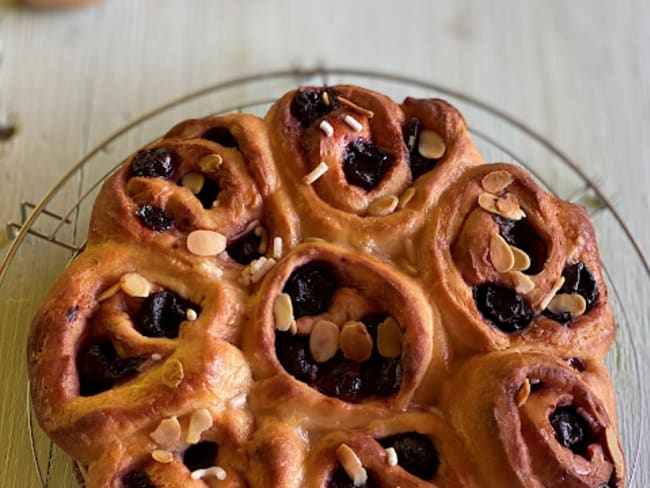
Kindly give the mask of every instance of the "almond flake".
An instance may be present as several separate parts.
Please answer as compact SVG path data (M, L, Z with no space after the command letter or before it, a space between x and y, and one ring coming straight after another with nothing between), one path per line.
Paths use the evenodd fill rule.
M488 193L481 193L478 198L478 203L481 208L491 213L498 213L496 206L496 202L498 199L498 197L492 194Z
M174 457L172 453L168 451L164 450L154 450L151 455L153 459L157 462L164 464L167 464L172 462Z
M546 309L553 298L557 292L563 285L565 281L564 276L560 276L554 283L551 290L545 297L540 304L540 309L542 310Z
M389 317L377 326L377 349L380 355L386 358L396 358L401 355L402 343L402 332L397 322L391 317Z
M223 252L226 248L227 244L227 240L225 236L217 232L208 230L196 230L187 235L187 249L193 254L200 256L214 256Z
M531 262L530 257L522 250L514 246L509 246L513 254L514 259L514 263L512 269L514 271L523 271L527 270L530 266Z
M201 438L201 434L212 426L213 422L212 415L208 409L203 408L195 411L191 416L186 437L186 441L191 444L196 444Z
M524 382L518 391L516 396L517 406L520 407L524 405L528 399L531 392L531 386L530 382L527 377Z
M353 486L358 487L363 485L368 481L367 473L360 459L356 454L347 444L343 443L337 448L336 453L337 458L343 467L349 477L353 482Z
M337 100L342 104L352 109L358 113L370 119L374 117L374 112L363 107L346 98L341 96L337 96Z
M398 209L402 209L411 201L414 196L416 191L415 187L411 186L405 190L399 198Z
M290 329L292 322L295 322L291 298L287 293L280 293L275 299L273 309L276 329L282 331L286 331Z
M523 295L527 294L535 288L535 285L531 278L519 271L512 271L509 273L513 280L515 289L517 292Z
M172 359L163 364L163 369L161 374L162 378L164 384L171 388L176 388L180 384L184 377L184 371L182 363L177 359Z
M372 338L363 322L357 321L348 321L343 326L340 335L340 348L345 358L359 363L368 360L372 352L373 346Z
M583 314L586 310L586 300L580 294L575 293L571 294L557 294L553 297L548 305L548 310L555 314L561 314L565 312L570 313L573 317Z
M182 178L182 186L187 187L192 193L197 194L200 192L203 187L205 180L204 174L200 173L191 172L185 174Z
M446 150L446 146L444 141L438 133L432 130L421 130L419 134L418 149L419 154L425 158L430 159L440 159L444 154Z
M496 206L497 212L502 216L512 220L520 220L526 216L525 212L521 209L518 198L513 193L508 193L505 197L499 198L496 202Z
M388 195L378 199L374 201L369 205L367 209L367 213L371 216L385 216L390 214L395 211L399 202L398 196L393 195Z
M138 273L133 272L127 273L121 276L120 281L120 286L123 292L132 297L137 297L144 298L148 297L151 291L151 285L148 280Z
M181 432L181 427L177 417L173 416L174 417L167 418L161 421L156 429L149 436L159 445L163 447L168 447L173 446L176 442L180 440Z
M500 273L504 273L513 269L515 261L513 252L510 246L500 234L494 234L490 240L489 249L490 259L495 270Z
M211 154L202 158L198 163L201 170L205 173L212 173L216 172L223 163L223 159L221 155L217 154Z
M513 177L508 171L504 170L499 170L488 173L484 176L481 181L481 185L485 191L495 194L497 194L508 187L513 181Z
M121 289L121 285L119 282L111 286L98 296L97 301L100 302L104 301L110 298L118 293Z
M312 356L316 362L323 363L330 359L337 353L339 346L339 328L335 323L325 320L320 320L313 325L309 339L309 346Z
M209 468L203 469L199 469L192 471L191 476L192 479L196 480L208 477L214 477L218 479L216 480L222 481L226 479L227 475L226 471L222 467L214 466Z
M610 426L606 428L605 434L607 447L609 451L611 457L614 464L617 477L621 477L624 472L624 458L620 448L617 435L613 427Z
M392 467L392 466L396 466L398 463L398 456L396 451L394 447L390 447L385 449L386 454L387 458L387 464Z

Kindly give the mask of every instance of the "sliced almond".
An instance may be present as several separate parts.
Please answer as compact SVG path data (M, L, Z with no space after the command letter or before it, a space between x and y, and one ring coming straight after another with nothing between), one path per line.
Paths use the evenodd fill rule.
M213 467L197 469L191 472L191 478L195 480L202 479L210 477L215 477L217 480L222 481L226 479L227 475L226 471L222 467L218 466L211 466Z
M485 191L495 194L497 194L509 186L513 181L513 177L508 171L504 170L499 170L488 173L484 176L481 181L481 185Z
M492 194L488 193L481 193L478 198L478 203L481 208L491 213L498 213L496 206L496 204L498 197Z
M275 299L273 309L276 329L282 331L287 331L291 327L291 323L295 322L291 298L287 293L280 293Z
M164 464L167 464L172 462L174 457L172 453L168 451L164 450L154 450L151 455L153 459L157 462Z
M586 310L586 300L580 294L574 293L572 294L556 294L551 300L547 307L553 314L561 314L566 312L570 313L573 317L583 314Z
M535 285L531 278L519 271L511 271L510 275L512 278L517 293L524 295L528 293L534 289Z
M211 154L202 158L199 162L199 166L201 170L205 173L213 173L217 171L223 163L223 159L221 155L217 154Z
M504 197L500 198L496 201L496 208L498 213L504 217L513 220L519 220L525 217L526 215L520 206L518 198L513 193L507 193Z
M127 273L121 276L120 281L120 287L128 296L144 298L149 296L151 289L151 285L148 280L138 273L133 272Z
M363 107L342 96L336 96L337 100L342 104L352 109L362 115L370 119L374 117L374 112ZM324 94L327 92L323 92ZM325 103L328 105L330 104Z
M416 191L415 187L411 186L405 190L399 198L398 209L402 209L411 201L414 196Z
M377 348L380 355L387 358L395 358L401 356L402 344L402 332L397 322L391 317L389 317L377 326Z
M205 176L201 173L191 172L185 174L182 178L182 186L187 187L192 193L197 194L200 192L203 187L205 180Z
M546 309L553 298L559 289L564 285L565 279L563 276L560 276L554 283L549 293L545 297L540 304L541 311L542 310Z
M420 130L418 145L418 151L422 157L430 159L438 159L442 157L447 149L444 141L438 133L432 130Z
M170 388L176 388L180 384L184 377L184 369L182 363L177 359L172 359L167 361L163 367L162 374L161 372L163 383Z
M398 205L399 201L398 197L394 195L388 195L378 199L374 201L368 206L367 211L368 215L373 216L385 216L390 214L395 211Z
M613 427L607 427L605 432L607 447L615 467L616 474L617 478L623 478L624 468L625 464L623 455L618 441L618 437Z
M388 466L396 466L398 463L398 456L396 451L394 447L389 447L385 449L387 461Z
M504 273L511 270L513 268L515 261L514 255L510 246L500 234L495 234L491 236L489 247L490 259L496 271L500 273Z
M345 358L357 362L364 362L369 358L372 352L373 344L372 339L363 322L355 321L348 321L343 326L340 335L340 348Z
M523 271L527 270L530 266L531 262L530 257L522 250L514 246L509 246L513 254L514 259L514 263L512 269L514 271Z
M187 237L187 249L193 254L200 256L213 256L222 253L226 248L227 244L227 240L225 236L217 232L208 230L197 230L190 233Z
M209 410L205 408L194 411L191 416L186 437L186 441L191 444L197 443L201 438L201 434L212 426L213 422L212 416Z
M368 480L367 473L361 461L354 451L346 444L343 443L337 448L336 452L337 458L343 467L349 478L353 481L353 485L356 487L364 485Z
M100 302L104 301L110 298L118 293L121 289L121 285L119 282L111 286L98 296L97 301Z
M531 386L530 382L527 377L517 393L516 400L518 408L519 407L523 406L529 398L531 391Z
M181 427L177 418L175 416L168 418L161 421L156 429L149 435L159 446L166 447L172 446L180 440L181 432Z
M314 324L310 334L309 341L310 351L315 361L319 363L324 363L335 355L339 347L339 336L340 334L338 326L333 322L325 320L320 320Z

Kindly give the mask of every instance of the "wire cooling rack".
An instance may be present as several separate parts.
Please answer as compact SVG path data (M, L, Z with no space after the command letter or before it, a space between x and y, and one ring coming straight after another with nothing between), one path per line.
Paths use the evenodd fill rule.
M650 267L625 224L596 183L550 142L533 131L524 123L500 110L464 94L431 83L393 74L345 69L317 69L273 72L226 81L189 94L146 113L120 129L98 145L68 171L38 203L22 202L20 222L8 222L7 232L13 242L0 268L0 305L13 304L3 320L27 325L48 289L71 257L83 247L93 203L102 183L133 150L155 140L178 121L213 114L244 112L263 115L275 99L296 86L349 83L368 87L400 100L407 96L445 98L458 107L468 122L474 141L487 161L505 161L522 165L548 190L562 198L582 205L587 209L596 231L611 299L619 326L619 336L606 361L616 389L618 405L618 421L628 465L627 486L644 486L649 480L650 465L640 462L640 454L649 448L646 413L647 401L641 380L641 371L650 371L647 358L639 356L634 340L636 327L648 327L650 314L644 304L645 297L650 296ZM83 479L83 472L49 441L34 422L28 397L25 424L16 427L17 459L32 459L34 468L29 475L44 488L67 486ZM26 374L23 369L16 390L8 393L21 401L20 408L25 409ZM19 359L25 347L27 326L13 338ZM38 277L25 271L39 268Z

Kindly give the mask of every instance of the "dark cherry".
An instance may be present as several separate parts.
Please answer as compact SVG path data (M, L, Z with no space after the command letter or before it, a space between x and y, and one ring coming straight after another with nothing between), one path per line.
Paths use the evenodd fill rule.
M298 120L302 127L308 127L316 120L329 113L336 108L337 105L335 93L330 89L326 87L329 96L330 104L326 105L322 96L323 90L302 90L297 93L292 100L290 107L291 114Z
M168 290L163 290L153 294L146 298L141 307L138 319L138 331L142 334L149 337L161 337L174 338L178 337L180 324L186 319L186 312L188 308L192 308L199 313L199 308L195 305L179 297L174 293Z
M440 465L438 453L430 439L427 436L414 432L397 435L382 439L380 443L385 448L393 447L396 451L399 464L407 471L413 475L424 480L431 480L435 475Z
M110 340L102 340L88 343L79 353L77 359L77 368L79 376L80 396L91 396L109 390L115 382L131 377L145 360L147 356L141 356L126 358L119 357L115 348Z
M401 386L402 374L402 368L400 358L386 358L380 357L378 360L374 358L368 363L374 376L374 381L368 380L367 383L372 384L374 391L368 393L371 395L386 396L390 396L398 392Z
M66 318L68 322L72 322L76 320L79 309L79 305L74 305L70 307L69 307L67 311L66 312Z
M577 357L569 357L566 361L572 368L579 372L583 372L586 370L586 366L583 360Z
M389 158L380 147L370 142L359 139L350 142L347 147L344 155L343 168L346 179L348 183L362 188L366 190L371 190L377 186L390 167Z
M139 151L134 157L131 164L132 176L155 177L169 178L173 175L175 168L171 151L163 147L144 150Z
M224 127L214 127L207 130L201 137L202 138L219 144L224 147L235 148L239 148L239 144L233 136L230 130Z
M122 479L122 484L123 488L155 488L146 472L139 470L135 470L126 474Z
M338 463L336 469L333 471L332 476L327 486L329 488L355 488L354 484L352 480L347 474L343 467ZM369 477L365 484L360 485L359 484L357 488L374 488L378 486Z
M183 456L183 462L190 471L194 471L198 469L204 469L215 466L219 447L216 443L209 441L202 441L198 443L191 445L185 452Z
M327 310L331 302L333 294L338 286L336 277L331 271L329 265L324 262L314 261L298 268L293 271L283 288L283 292L288 294L291 298L295 319L307 315L316 315Z
M361 400L364 395L365 387L361 370L361 365L353 361L344 359L340 352L335 357L323 364L320 368L317 379L314 386L322 393L328 396L335 397L351 403L355 403Z
M530 258L531 263L528 269L522 272L529 275L533 275L537 274L543 270L547 257L547 248L545 243L538 233L534 226L525 218L518 221L507 219L497 215L492 216L499 227L501 236L511 245L520 249L526 253Z
M572 265L566 266L563 271L562 276L566 279L563 285L558 291L558 293L565 294L571 294L576 293L582 295L586 302L586 312L592 309L598 298L598 291L595 279L587 267L583 262L579 262ZM551 319L563 324L570 322L574 318L568 311L561 314L556 314L547 309L542 313Z
M312 383L316 378L318 367L309 350L309 339L307 336L293 335L289 332L285 332L277 331L275 340L276 356L286 371L297 379L306 383Z
M590 443L589 436L590 431L586 422L578 413L575 407L568 405L557 407L554 412L550 415L549 420L555 432L556 440L565 447L569 448L574 453L584 456L586 449Z
M209 178L206 177L200 191L196 195L202 204L203 208L208 209L212 208L216 200L220 190L218 183Z
M439 159L432 159L426 158L419 153L418 146L420 126L419 120L416 118L412 118L403 129L403 136L409 155L409 165L411 170L412 176L414 180L434 168L439 161Z
M512 289L491 283L486 283L474 287L474 298L478 309L484 317L500 330L507 333L518 331L524 329L531 321L533 317L533 313L521 295L517 293Z
M254 231L251 231L230 242L227 247L227 252L231 258L240 264L247 265L252 261L260 257L259 247L261 242L261 237L256 235Z
M175 224L173 217L161 209L148 204L142 206L136 210L136 216L139 217L143 224L154 231L160 232L164 232L174 228Z

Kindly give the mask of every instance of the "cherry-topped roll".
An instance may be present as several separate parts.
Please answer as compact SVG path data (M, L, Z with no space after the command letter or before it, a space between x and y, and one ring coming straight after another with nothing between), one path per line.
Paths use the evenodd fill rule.
M625 463L617 433L614 390L602 361L617 334L593 232L585 210L546 193L520 166L484 163L458 110L443 100L407 98L400 103L367 88L342 85L296 88L273 103L265 117L237 113L180 121L158 140L135 151L104 183L92 212L87 245L68 265L32 322L27 350L31 397L36 418L49 437L77 461L85 488L359 488L624 487Z

